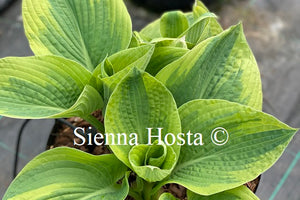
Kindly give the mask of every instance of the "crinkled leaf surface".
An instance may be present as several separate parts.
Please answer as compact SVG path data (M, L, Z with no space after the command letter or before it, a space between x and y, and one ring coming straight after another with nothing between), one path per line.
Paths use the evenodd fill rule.
M90 72L76 62L59 57L53 56L43 56L39 57L13 58L0 59L0 114L6 116L16 118L53 118L60 117L83 116L88 115L95 110L102 108L103 102L102 98L94 88L88 84L92 76Z
M105 58L107 54L110 55L116 52L127 48L131 39L131 19L122 0L58 0L54 1L48 0L23 0L23 15L25 32L30 44L31 48L36 55L59 55L77 61L91 71Z
M117 87L111 96L108 103L105 116L105 124L106 132L115 134L120 133L125 133L127 136L127 145L111 145L113 141L118 144L117 136L112 140L110 136L109 139L110 147L116 156L128 166L132 168L129 158L129 152L133 150L133 146L129 145L130 135L132 133L137 133L138 144L148 144L148 132L147 128L153 128L152 135L158 135L156 128L162 127L162 138L168 133L176 133L181 131L180 120L174 99L168 90L158 81L153 77L146 73L141 72L137 68L133 68ZM170 146L175 153L176 157L175 164L179 154L180 146L175 145ZM136 172L138 175L145 179L153 180L155 174L150 173L145 178L142 173ZM155 166L149 165L148 168L155 168L159 170L165 169ZM168 151L166 157L170 157ZM161 155L166 151L162 150ZM146 151L146 147L141 147Z
M187 192L188 200L259 200L259 198L251 191L245 186L241 186L239 187L219 193L209 196L205 196L199 195L188 190Z
M28 164L25 167L11 184L4 196L3 200L13 200L28 199L32 200L43 199L61 199L70 200L79 199L86 200L99 199L108 200L125 199L129 190L128 181L124 178L122 184L116 184L120 179L124 177L127 167L122 163L112 154L97 156L91 155L75 149L62 147L47 151L39 155Z
M174 62L173 62L160 71L156 76L159 80L163 82L172 93L178 105L179 106L193 99L223 99L251 106L260 110L262 107L262 93L260 75L254 56L247 43L240 24L223 32L217 36L206 40L199 44L189 52Z
M179 160L170 177L169 183L177 183L196 193L204 195L210 195L219 192L237 187L255 178L273 165L280 156L294 135L296 131L273 117L264 113L247 106L222 100L194 100L183 105L179 110L182 126L183 133L190 131L193 133L202 133L204 146L186 145L182 146ZM212 141L224 141L228 138L228 142L222 146L215 145ZM224 128L229 133L227 137L224 131L216 131L212 134L213 130L220 127Z
M186 53L188 52L188 49L181 48L177 47L172 47L168 46L170 47L156 47L153 54L151 59L146 69L147 72L154 76L162 69L166 66L172 62L173 62L181 57Z
M161 34L163 37L176 38L179 36L189 27L188 20L184 14L180 11L171 11L163 14L160 20L160 30Z
M179 200L172 195L173 194L168 193L164 193L160 195L159 200Z

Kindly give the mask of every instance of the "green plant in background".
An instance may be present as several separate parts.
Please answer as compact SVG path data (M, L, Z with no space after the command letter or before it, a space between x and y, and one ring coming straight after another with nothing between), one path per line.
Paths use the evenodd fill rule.
M122 0L93 0L89 1L73 0L44 1L32 0L23 0L23 15L25 31L35 56L23 58L5 58L0 60L0 114L7 117L37 119L79 116L90 122L102 133L111 133L116 136L119 132L127 136L124 145L118 145L118 137L109 137L108 142L113 154L96 156L69 148L58 148L44 152L28 163L8 188L3 199L124 199L129 195L138 200L158 199L162 200L175 199L172 195L161 191L162 186L169 183L176 183L188 188L187 196L189 200L212 199L259 199L248 189L242 185L258 176L274 164L297 131L262 111L262 95L260 75L255 59L247 43L240 24L223 31L216 18L201 2L197 1L191 13L183 13L179 11L167 12L161 18L145 27L142 31L132 33L130 17ZM217 145L212 142L211 133L218 127L225 128L230 137L225 145ZM104 125L90 114L100 108L104 114ZM149 146L149 131L161 130L161 139L153 136ZM128 182L129 174L134 174L137 179L132 182ZM136 133L138 140L133 142L131 133ZM174 133L178 137L173 137L168 133Z

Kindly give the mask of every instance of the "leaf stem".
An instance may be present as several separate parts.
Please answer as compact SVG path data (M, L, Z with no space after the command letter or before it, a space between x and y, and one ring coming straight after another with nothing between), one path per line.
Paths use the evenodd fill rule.
M144 196L144 200L152 200L152 191L153 183L152 183L145 181L144 185L143 196Z
M106 132L105 131L104 125L99 121L98 120L98 119L91 115L88 115L84 117L81 117L86 121L88 122L93 126L99 131L102 133Z
M140 195L139 193L138 195L138 193L131 190L131 187L129 190L129 194L128 195L132 197L136 200L143 200L143 199Z

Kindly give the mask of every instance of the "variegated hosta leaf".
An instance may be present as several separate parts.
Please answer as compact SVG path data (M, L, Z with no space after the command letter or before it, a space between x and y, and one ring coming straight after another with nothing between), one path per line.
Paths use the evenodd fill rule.
M154 50L154 45L150 44L146 45L145 45L137 47L124 50L117 53L107 58L101 63L97 66L97 68L93 71L94 76L99 76L102 78L112 77L119 72L123 70L126 71L125 68L129 68L125 74L126 75L131 68L136 67L142 70L145 70L149 62Z
M170 47L156 47L153 54L151 59L146 69L147 72L154 76L162 69L169 64L173 62L181 57L186 53L188 52L188 49L181 48L177 47L172 47L168 46Z
M135 48L128 49L117 53L116 54L111 56L107 59L112 66L114 73L112 76L102 76L103 78L102 80L104 88L104 102L107 103L109 98L111 94L115 88L120 82L128 73L133 67L136 67L143 71L145 70L149 62L154 51L154 45L146 45Z
M6 116L16 118L53 118L77 116L83 117L98 109L102 108L103 104L102 98L94 88L88 84L92 76L90 72L76 62L59 57L53 56L43 56L39 57L13 58L0 59L0 114Z
M142 178L149 182L154 182L159 181L163 179L170 174L176 164L177 156L172 147L167 146L163 143L160 145L158 145L157 142L151 146L149 145L142 144L135 146L130 150L129 155L129 161L131 165L133 170Z
M153 53L154 49L154 45L144 45L142 46L121 51L107 58L111 62L114 72L115 73L116 73L126 68L127 67L136 67L144 71Z
M195 21L184 34L185 34L185 41L189 44L191 44L190 48L192 48L196 45L208 38L215 36L222 32L223 30L219 23L217 21L216 16L212 13L207 13L202 15L198 18Z
M259 200L259 198L251 191L245 186L241 186L239 187L219 193L209 196L205 196L199 195L188 190L187 193L188 200Z
M160 20L160 30L162 37L176 38L187 29L188 29L189 26L188 21L185 15L185 14L180 11L171 11L163 14Z
M194 6L193 7L193 15L194 19L196 19L203 15L204 15L204 14L209 12L208 8L204 5L202 1L196 0L196 2Z
M168 193L164 193L160 195L159 200L179 200L172 195L173 194Z
M58 0L54 1L48 0L23 0L23 15L25 32L33 52L37 55L59 55L77 61L91 71L104 59L106 55L110 55L128 47L131 37L131 22L130 17L122 0Z
M160 18L156 20L149 24L140 31L139 34L144 37L142 38L147 38L147 41L151 41L153 39L157 38L161 38L162 36L160 30L160 20L161 20ZM187 12L189 13L184 13L188 21L189 26L190 26L194 23L194 19L195 19L192 12Z
M209 11L201 1L197 1L194 7L192 13L181 13L177 11L173 12L169 12L165 14L160 18L151 23L141 30L141 34L146 36L151 39L159 38L164 37L182 37L184 36L189 48L193 48L195 45L208 38L216 35L222 32L222 28L218 22L215 15L209 12ZM179 24L172 29L172 24L177 24L175 23ZM166 19L171 19L171 22L166 23L163 21L169 21ZM188 25L188 29L186 28L186 24ZM174 34L179 32L181 34ZM160 33L163 32L163 34Z
M197 0L196 3L193 8L193 12L194 22L192 26L191 25L189 31L186 35L186 41L192 45L196 45L208 38L216 35L222 32L223 30L221 26L218 22L216 16L212 16L210 15L212 15L207 8L202 2ZM206 17L208 16L212 17Z
M183 105L179 110L183 133L190 131L194 134L201 133L203 145L199 146L186 144L182 146L179 160L167 183L177 183L196 193L204 195L210 195L237 187L255 178L274 164L283 152L294 135L296 130L277 120L276 118L247 106L223 100L194 100ZM191 141L193 141L194 136L191 136Z
M141 72L137 68L133 68L117 87L111 96L108 103L105 116L105 128L107 133L113 133L115 136L113 140L110 136L109 141L110 147L116 156L128 166L132 168L139 176L148 176L143 179L154 180L158 174L160 174L159 178L160 180L168 175L164 170L164 165L170 172L171 170L168 163L171 159L175 164L179 155L180 147L181 146L173 145L168 146L173 150L162 151L160 150L159 155L163 155L166 151L167 153L161 167L150 165L148 168L158 169L150 171L147 175L143 172L148 169L145 169L140 170L141 168L137 158L132 158L138 149L145 150L149 150L143 144L149 144L149 140L154 143L154 139L158 140L158 138L153 138L149 137L147 128L152 128L152 135L155 136L159 135L157 128L163 127L161 134L162 141L167 141L163 139L167 133L176 133L181 131L180 120L174 99L168 90L158 81L153 77L146 73ZM126 145L124 145L123 136L121 140L123 145L117 145L120 138L118 139L118 133L126 133ZM132 166L131 161L137 166L139 166L139 170L135 171L135 167ZM172 145L172 138L168 137L167 142ZM136 154L135 156L142 156L141 160L145 160L143 155ZM130 133L137 133L136 138ZM173 151L175 154L175 160L173 160ZM137 144L134 141L141 145L143 145L132 146ZM135 138L137 140L130 140Z
M74 149L62 147L64 148L57 148L45 152L30 161L11 184L5 194L3 200L13 200L28 199L32 200L45 199L60 199L69 200L80 199L91 200L95 199L102 200L108 200L125 199L129 191L129 186L126 176L123 180L121 185L116 183L125 176L127 167L122 163L112 154L106 155L96 156Z
M156 49L158 47L177 47L187 49L187 45L184 39L182 38L156 38L150 41L151 44L155 44Z
M239 24L223 32L215 37L205 40L179 59L173 62L160 71L156 76L159 80L163 82L172 93L178 105L179 106L193 99L223 99L251 106L257 109L261 110L262 106L262 93L260 75L254 56L247 43L241 25Z

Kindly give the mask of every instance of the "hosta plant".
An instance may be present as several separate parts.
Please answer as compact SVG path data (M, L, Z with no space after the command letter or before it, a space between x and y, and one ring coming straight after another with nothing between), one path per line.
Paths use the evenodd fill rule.
M255 59L246 41L241 23L223 31L214 14L210 13L200 1L195 2L193 11L189 13L178 11L168 12L139 32L132 32L130 17L122 0L23 0L23 16L25 32L35 56L29 57L5 58L0 60L0 114L7 117L33 119L50 118L63 118L78 116L86 120L98 129L99 134L94 135L92 142L99 143L100 133L107 134L106 143L113 154L95 156L70 148L63 147L50 150L39 155L26 165L9 187L4 196L3 200L14 199L97 199L113 200L124 199L130 196L137 200L161 199L177 199L169 193L163 193L161 187L166 184L173 183L185 186L188 200L213 199L258 199L244 184L255 178L273 165L280 156L297 130L281 122L272 116L262 112L262 93L260 75ZM101 109L104 116L104 125L90 114Z

